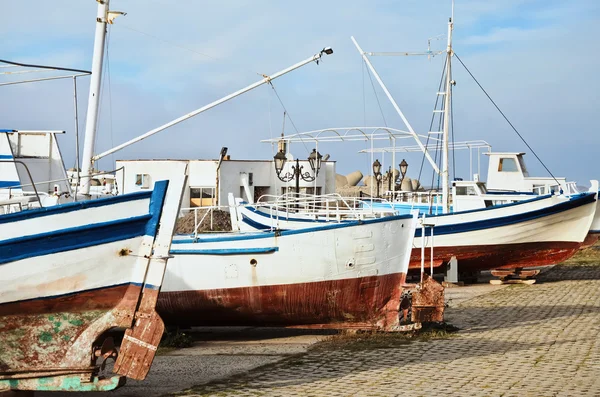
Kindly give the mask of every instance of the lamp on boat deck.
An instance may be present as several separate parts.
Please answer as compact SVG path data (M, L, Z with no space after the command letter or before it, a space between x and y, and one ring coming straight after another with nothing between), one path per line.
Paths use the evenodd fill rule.
M376 181L377 188L377 192L376 197L379 197L379 186L381 174L381 163L376 159L372 166L373 170L373 173L375 177Z
M402 183L406 174L408 166L408 163L407 163L404 158L401 163L399 165L401 174L400 187L402 186Z

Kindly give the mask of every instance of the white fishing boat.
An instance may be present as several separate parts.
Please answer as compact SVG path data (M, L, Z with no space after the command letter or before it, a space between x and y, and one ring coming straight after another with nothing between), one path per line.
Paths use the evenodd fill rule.
M158 310L168 324L190 325L245 325L344 328L350 327L389 330L400 330L401 304L417 220L416 214L364 220L357 220L287 231L223 234L203 234L175 237L171 251L172 255L159 300Z
M527 195L511 204L496 205L444 214L422 214L423 223L431 226L423 242L421 229L416 230L410 269L417 270L421 267L421 246L434 246L434 266L445 264L455 257L459 260L461 272L469 272L501 268L520 268L555 264L573 255L583 244L595 214L597 181L589 192L570 196L549 195L537 196ZM271 203L260 203L252 205L237 202L234 221L239 229L253 227L257 230L300 230L307 227L315 228L349 221L337 216L335 206L317 216L301 207L295 208L293 203L289 205L292 209L286 210ZM430 250L426 250L425 262L430 263ZM384 206L395 208L394 203L379 202ZM486 195L469 197L485 201ZM356 218L362 212L359 208L354 210Z
M575 182L571 181L567 181L565 177L534 177L530 176L523 157L526 154L522 152L491 152L485 154L489 156L488 172L487 175L487 186L491 194L533 194L537 195L550 194L557 192L570 196L580 194ZM592 246L600 237L600 212L598 207L587 236L584 246ZM596 205L600 205L599 200Z
M31 181L24 183L19 180L24 173L32 179L32 172L52 177L55 165L48 157L32 155L30 146L11 130L2 141L2 188L10 190L0 203L3 210L0 215L0 370L0 392L9 390L84 391L111 390L124 384L126 377L144 379L150 368L165 326L154 309L162 283L185 178L185 168L181 166L169 181L158 181L153 188L143 192L94 200L59 202L62 181L51 181L58 186L53 204L47 207ZM95 56L90 94L88 121L96 118L101 66L101 60ZM108 0L99 1L95 48L101 50L108 16ZM116 327L125 330L123 341L118 349L108 333ZM112 376L101 376L100 372L108 358L116 359ZM95 124L86 131L86 146L93 151ZM32 195L22 190L26 184L35 191ZM52 136L34 134L35 138ZM30 160L17 159L22 154ZM38 208L30 209L32 200ZM44 166L34 167L40 161Z
M473 200L462 201L455 195L456 202L451 202L448 160L450 117L450 99L453 83L451 72L453 17L448 25L448 41L443 86L437 96L443 98L444 108L435 112L443 115L443 131L430 131L430 135L441 136L442 163L440 167L436 164L378 75L368 57L373 54L362 50L356 40L352 39L367 66L383 90L408 129L405 133L413 137L426 158L440 175L442 182L442 191L438 201L430 201L428 214L424 214L422 223L433 226L429 231L434 235L422 241L421 231L417 229L410 268L419 268L422 258L420 246L426 245L434 248L433 261L435 265L449 264L453 258L457 259L460 272L467 273L478 270L552 265L572 256L582 245L593 221L596 209L597 182L593 181L592 192L569 196L547 195L538 197L516 194L512 197L500 195L488 195L486 191ZM292 210L290 215L292 222L288 222L286 216L280 213L274 214L265 206L246 209L244 215L253 214L253 221L263 220L263 226L272 227L274 223L270 219L276 215L278 227L298 228L312 216ZM342 137L347 129L331 128L280 138L288 142L319 142L319 136L325 132ZM373 128L353 128L367 137ZM515 201L515 203L493 206L503 201ZM460 211L463 202L469 209ZM430 211L441 207L442 212ZM454 186L467 188L459 183ZM457 207L451 212L451 206Z

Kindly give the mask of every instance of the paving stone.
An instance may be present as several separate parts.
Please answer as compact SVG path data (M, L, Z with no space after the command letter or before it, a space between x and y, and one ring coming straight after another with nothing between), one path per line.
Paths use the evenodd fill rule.
M422 341L400 345L396 348L362 350L342 349L327 351L310 351L302 357L295 357L223 382L194 388L189 395L206 396L212 395L225 396L251 395L280 396L427 396L438 395L461 396L600 396L600 266L573 266L561 265L543 273L536 284L530 286L514 285L467 300L448 308L446 318L461 329L457 336L443 340Z

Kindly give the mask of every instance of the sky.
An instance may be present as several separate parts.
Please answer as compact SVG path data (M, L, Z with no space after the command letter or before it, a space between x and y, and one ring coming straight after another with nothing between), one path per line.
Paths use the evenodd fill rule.
M335 52L317 64L311 63L272 82L275 88L265 85L106 158L97 164L103 169L112 169L116 159L157 158L217 159L221 146L227 146L232 159L269 159L274 154L272 146L259 140L293 133L333 127L386 126L406 130L404 124L366 68L349 37L353 35L365 51L426 51L428 38L432 38L432 50L443 50L451 8L450 0L304 1L300 2L180 0L111 0L110 10L126 11L109 29L96 150L97 154L231 93L331 46ZM600 3L596 0L501 0L456 0L453 45L455 51L553 174L589 186L589 179L600 178L595 165L600 144L597 124L600 59ZM0 59L91 70L96 11L95 0L3 0L3 22L0 26ZM65 130L59 141L67 168L75 163L75 130L72 81L66 79L41 83L0 87L0 128ZM531 176L549 175L497 111L455 58L453 62L453 104L455 141L482 139L491 144L494 151L524 151ZM370 59L417 134L427 133L444 62L443 56L431 57L374 57ZM367 142L319 144L319 151L337 161L338 173L370 172L371 156L357 152L370 146ZM89 77L78 78L79 132L84 133ZM456 151L454 176L469 179L469 152ZM397 163L404 157L409 164L408 177L418 177L422 154L397 154ZM313 145L293 144L291 151L295 157L306 158ZM486 156L480 156L483 180L487 167ZM431 167L424 166L422 179L431 179ZM0 76L0 83L16 77ZM382 159L386 168L392 157ZM283 122L284 108L289 117Z

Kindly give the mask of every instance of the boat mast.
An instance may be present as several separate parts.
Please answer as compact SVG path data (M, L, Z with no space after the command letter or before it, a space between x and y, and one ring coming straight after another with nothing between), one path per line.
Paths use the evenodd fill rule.
M93 155L98 115L99 101L99 97L103 64L105 40L106 34L106 25L108 20L109 0L96 0L98 3L98 11L96 21L96 27L92 66L92 71L89 94L84 141L84 149L82 159L81 194L88 195L90 190L91 174L93 167L92 157Z
M448 23L448 35L447 50L446 75L444 99L445 100L444 107L443 143L442 162L442 190L443 212L448 214L450 211L449 188L449 129L451 98L451 85L454 83L451 79L451 59L453 54L452 45L453 18L454 12L454 0L452 3L452 15Z

